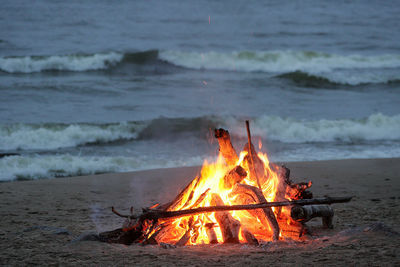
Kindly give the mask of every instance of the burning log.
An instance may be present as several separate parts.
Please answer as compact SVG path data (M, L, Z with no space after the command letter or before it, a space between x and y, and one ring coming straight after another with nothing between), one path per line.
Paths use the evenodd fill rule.
M258 240L257 240L251 232L246 229L247 228L242 227L241 230L241 234L244 239L245 239L248 244L258 246L259 244Z
M198 206L203 202L206 197L208 193L211 189L209 187L206 191L201 194L194 204L190 206L190 208L194 208Z
M186 243L190 240L191 236L191 232L197 230L195 224L193 217L193 216L189 219L188 226L189 227L184 234L175 245L178 246L182 246L186 245Z
M316 217L322 217L322 222L324 227L332 229L333 227L332 220L333 222L334 211L331 206L327 205L310 205L308 206L295 206L291 208L291 218L296 221L302 222L303 223L308 221Z
M147 220L154 220L170 218L182 217L196 214L205 213L224 211L243 210L250 210L263 208L268 207L274 207L287 206L298 205L302 206L306 205L321 204L344 203L349 202L353 197L324 197L326 198L304 199L290 201L270 202L266 202L257 204L239 205L220 205L216 206L202 207L191 209L180 210L172 211L168 211L153 209L155 210L145 210L140 216L134 215L125 215L115 212L115 209L111 209L115 214L121 217L133 219L139 219L140 221Z
M191 200L193 198L194 190L199 182L200 178L201 177L197 177L191 181L176 197L172 202L166 204L164 209L163 207L163 209L171 211L171 210L175 210L180 207L181 208L185 207ZM187 193L190 192L190 194Z
M247 176L247 172L240 166L236 166L231 170L221 179L222 187L227 189L231 189L235 184L239 183Z
M267 202L261 190L253 186L242 184L236 184L234 188L231 193L231 195L250 196L254 203L267 203ZM279 225L273 212L271 207L266 207L262 209L262 213L256 211L256 210L251 213L259 218L261 222L267 222L273 232L273 241L279 240Z
M224 243L239 243L239 237L238 237L240 226L240 222L233 218L229 213L225 211L215 212L215 217L220 227ZM216 206L220 206L224 205L224 203L220 196L217 194L213 194L212 197L211 204Z
M235 166L238 160L238 157L236 152L232 144L230 139L230 135L228 131L221 128L219 129L215 129L215 137L217 138L219 145L219 149L226 162L228 166L233 167Z
M214 223L207 223L206 225L205 223L206 233L210 244L214 244L218 243L217 236L213 228L214 228Z
M249 168L250 176L256 179L257 183L259 189L262 190L261 184L260 180L264 178L264 167L263 163L259 157L258 157L255 149L251 141L251 136L249 124L249 121L246 120L246 128L247 130L248 142L243 150L248 152L248 153L244 160L246 161Z

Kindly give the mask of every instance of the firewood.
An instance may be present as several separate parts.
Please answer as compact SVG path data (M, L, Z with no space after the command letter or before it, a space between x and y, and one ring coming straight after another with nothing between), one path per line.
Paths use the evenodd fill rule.
M238 225L240 229L240 222L239 222L231 216L229 212L224 211L220 211L215 213L215 217L221 230L222 236L225 244L226 243L239 243L238 230ZM211 204L221 206L225 204L219 195L214 193L215 194L212 194Z
M218 243L217 236L214 229L213 229L214 227L214 223L207 223L206 225L205 223L206 233L210 244L214 244Z
M112 207L112 211L117 215L124 218L138 219L138 221L151 220L155 221L159 219L163 219L181 217L204 213L216 212L223 211L246 210L260 209L268 207L275 207L286 206L299 205L303 206L306 205L321 204L344 203L349 202L353 197L324 197L326 198L303 199L290 201L270 202L261 203L257 204L239 205L229 205L202 207L191 209L180 210L174 211L167 211L154 209L146 210L142 214L138 215L126 215L118 213Z
M144 241L143 239L142 244L157 244L159 239L160 241L164 235L170 231L173 226L169 223L171 222L166 222L158 225L157 226L154 233L151 233L151 231L148 235L144 236Z
M259 244L258 240L255 237L250 231L243 227L242 226L241 231L242 237L245 239L248 244L258 246Z
M171 211L176 210L183 207L184 206L189 202L187 201L192 199L190 198L193 197L193 191L196 187L198 183L201 178L198 176L190 182L176 197L165 209L167 211ZM185 196L189 196L186 198L185 200Z
M267 202L262 192L259 188L252 186L244 184L236 184L234 188L231 193L231 195L246 195L251 197L255 203L267 203ZM273 212L271 208L272 207L266 207L262 209L263 213L262 214L266 216L261 216L260 212L256 214L258 218L259 218L261 222L266 221L272 230L273 231L273 235L272 237L274 241L279 240L279 225Z
M312 193L306 190L312 186L312 185L311 181L308 182L292 183L287 186L286 193L293 198L300 199L312 198Z
M291 208L291 216L293 220L301 222L306 222L316 217L322 217L322 222L324 227L329 228L333 228L333 224L332 224L334 213L334 211L332 207L328 205L310 205L308 206L295 206Z
M191 233L193 230L197 230L195 224L193 215L188 221L187 226L188 224L188 228L182 237L177 241L175 245L178 246L182 246L186 245L188 241L189 241L191 237Z
M98 240L102 242L111 243L117 243L122 244L129 245L136 241L142 237L142 230L139 226L139 228L135 228L128 231L125 231L121 228L116 229L112 231L108 231L100 233L98 236Z
M187 230L183 236L175 243L175 246L185 246L188 241L189 241L190 237L190 230Z
M189 207L190 208L194 208L200 205L204 200L211 189L212 188L208 188L205 192L203 192L195 202L194 204Z
M228 166L233 167L235 166L238 160L238 156L232 144L230 139L230 135L228 131L221 128L219 129L215 129L215 138L217 138L219 145L219 150L224 158Z
M291 184L290 177L290 169L288 169L285 165L279 166L273 163L269 163L270 168L278 174L279 180L279 181L274 201L282 201L286 200L286 195L287 187ZM281 217L282 207L276 207L276 212L277 216L275 217L279 218Z
M246 120L246 126L248 141L243 150L248 152L244 160L247 164L249 168L248 168L250 172L250 177L256 180L258 186L260 190L262 190L261 183L265 175L264 174L264 169L263 162L259 158L253 145L251 141L251 136L249 122L250 121Z
M222 187L226 189L231 189L236 183L240 183L247 175L247 172L240 166L236 166L232 169L221 179Z

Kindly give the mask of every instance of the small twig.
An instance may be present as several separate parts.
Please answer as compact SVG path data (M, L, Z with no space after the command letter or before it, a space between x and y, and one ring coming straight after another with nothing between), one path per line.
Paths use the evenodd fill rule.
M137 219L138 217L132 214L133 215L126 215L122 214L115 210L115 209L112 205L112 212L118 216L121 217L131 219Z

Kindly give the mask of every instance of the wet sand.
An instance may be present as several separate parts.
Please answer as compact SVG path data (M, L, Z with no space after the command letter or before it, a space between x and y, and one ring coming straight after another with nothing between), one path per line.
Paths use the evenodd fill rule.
M318 218L309 223L314 234L314 240L303 243L281 242L265 244L261 247L253 247L246 245L213 245L167 249L155 246L109 244L92 241L76 241L79 236L85 233L106 231L121 227L122 219L111 213L111 205L125 212L132 206L137 209L159 202L166 202L174 197L199 171L201 167L189 167L132 172L57 179L0 183L0 210L1 214L0 243L0 265L58 264L65 265L157 265L227 265L231 266L256 265L365 265L388 266L400 264L400 177L400 158L388 159L346 160L287 163L296 182L313 180L312 191L315 197L330 196L354 196L353 200L346 204L334 204L335 214L333 230L322 230Z

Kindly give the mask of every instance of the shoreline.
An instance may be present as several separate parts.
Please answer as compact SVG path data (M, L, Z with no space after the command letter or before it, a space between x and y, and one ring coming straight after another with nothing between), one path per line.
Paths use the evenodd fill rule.
M137 211L158 202L164 203L172 199L200 170L201 166L146 170L131 172L72 177L64 179L46 179L23 181L15 181L0 183L0 198L2 203L0 229L1 265L60 264L124 265L129 264L154 265L198 265L202 264L215 265L242 265L246 264L261 265L267 262L273 265L296 264L304 265L369 264L378 262L383 265L394 265L399 262L400 249L400 239L398 235L389 233L400 233L400 157L387 159L362 159L297 162L288 162L284 164L291 170L291 178L296 182L312 180L313 184L311 190L315 197L327 196L355 196L350 203L333 205L335 213L333 230L320 230L320 220L314 219L308 223L315 231L317 240L303 244L298 244L282 241L263 247L256 248L245 245L223 245L186 247L168 250L155 246L151 246L107 244L93 241L73 241L83 233L108 231L121 227L123 220L111 213L111 205L125 213L132 205ZM377 230L369 232L362 231L357 235L344 239L337 234L357 227L366 227L372 224L384 225ZM316 242L324 236L331 238L327 241Z
M71 176L49 177L44 178L24 179L26 178L20 179L0 180L0 183L17 182L39 181L43 180L62 179L66 179L83 177L87 177L103 175L129 174L143 172L147 172L165 170L171 170L183 168L201 168L203 165L193 165L189 166L183 166L154 168L148 169L119 172L109 172L90 174L79 175ZM292 165L293 164L306 164L316 162L331 162L354 161L365 161L372 160L370 161L381 160L400 160L400 157L389 157L385 158L361 158L339 159L318 160L306 161L270 161L279 165L283 164L287 165L288 164Z

